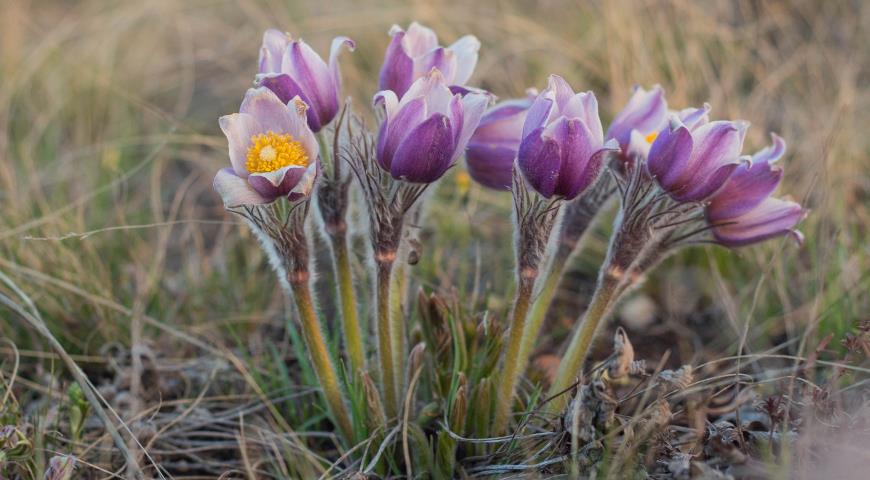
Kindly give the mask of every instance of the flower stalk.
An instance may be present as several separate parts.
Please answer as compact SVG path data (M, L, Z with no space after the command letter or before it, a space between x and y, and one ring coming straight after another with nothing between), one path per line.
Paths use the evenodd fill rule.
M493 424L494 433L501 433L507 428L515 391L520 376L525 369L527 361L521 354L523 344L528 342L525 338L526 332L526 320L539 271L539 266L561 205L561 199L547 200L527 189L521 173L515 169L513 183L516 223L515 238L518 276L516 294L511 314L510 327L498 389L496 409Z
M326 165L317 192L317 203L324 230L329 240L333 269L340 306L342 331L344 335L344 343L351 368L355 375L366 366L365 352L356 296L354 288L347 234L348 230L346 218L351 177L342 171L341 164L339 139L343 122L348 118L348 108L346 104L336 122L331 148L323 131L318 134L322 161Z
M519 356L526 364L531 354L558 288L562 281L564 272L570 261L582 247L581 240L592 225L600 212L606 210L605 205L611 199L614 188L609 175L602 175L596 183L584 194L563 207L564 212L559 231L559 237L555 252L550 258L548 267L539 291L535 297L527 321Z

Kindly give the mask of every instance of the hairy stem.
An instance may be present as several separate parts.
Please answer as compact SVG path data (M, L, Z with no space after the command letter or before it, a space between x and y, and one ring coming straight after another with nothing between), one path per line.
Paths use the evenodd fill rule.
M390 305L391 303L390 320L391 325L390 330L393 353L393 370L396 376L396 390L397 396L402 399L405 385L404 364L406 347L405 340L405 330L404 317L402 309L403 295L406 290L407 278L407 264L401 261L397 269L395 267L391 280Z
M391 288L391 280L394 257L391 259L385 259L377 261L376 295L377 329L381 374L385 408L388 419L395 418L398 413L397 407L398 403L396 373L394 369L394 337L392 333L390 292Z
M336 368L330 356L313 304L307 278L302 278L296 273L290 280L301 321L304 339L311 357L315 372L322 387L330 412L346 439L353 441L353 429L340 386Z
M522 272L517 287L517 291L512 313L508 343L504 356L501 379L498 386L498 391L495 416L493 426L495 434L499 434L505 430L508 424L513 402L513 395L520 376L525 365L520 356L521 347L525 330L525 322L534 286L536 275L524 275Z
M338 293L340 298L343 326L342 330L345 337L345 344L353 373L355 376L360 370L365 368L365 352L359 315L350 262L350 254L345 231L329 234Z

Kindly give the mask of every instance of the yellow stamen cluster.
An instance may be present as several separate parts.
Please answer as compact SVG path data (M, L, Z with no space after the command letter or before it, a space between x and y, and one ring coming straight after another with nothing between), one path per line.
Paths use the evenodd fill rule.
M270 131L265 134L258 134L251 137L251 145L248 150L246 158L246 169L252 173L265 173L274 171L287 166L300 166L305 167L310 163L307 153L301 143L293 139L293 135L285 134L278 134Z
M646 136L645 139L650 144L654 142L658 135L658 132L653 132Z

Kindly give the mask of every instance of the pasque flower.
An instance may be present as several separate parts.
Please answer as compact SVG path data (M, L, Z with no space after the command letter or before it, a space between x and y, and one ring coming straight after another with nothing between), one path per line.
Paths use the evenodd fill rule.
M269 88L285 103L298 96L309 108L307 115L308 123L312 131L318 132L335 117L339 109L341 83L337 58L342 46L348 46L352 51L355 47L354 41L346 37L337 37L332 42L328 64L308 45L303 41L298 39L294 40L287 34L271 28L265 32L259 58L259 73L256 78L256 84Z
M742 163L719 191L710 198L705 209L706 219L712 226L712 232L716 240L722 245L735 247L758 242L780 235L791 234L800 242L803 236L793 228L805 216L805 211L795 202L770 197L780 182L783 170L773 165L785 153L786 145L783 139L776 135L772 135L773 145L761 150L752 157L751 163Z
M495 105L486 111L468 144L466 154L466 161L469 173L473 179L487 187L506 190L511 187L513 166L521 140L522 131L527 112L535 98L536 91L525 98L506 100Z
M565 80L556 75L551 75L547 89L539 94L527 113L522 132L522 139L518 150L517 165L531 187L544 197L560 196L566 199L573 199L596 179L601 169L606 153L617 149L616 142L604 143L601 121L598 114L597 100L592 92L575 93Z
M616 140L623 152L627 152L634 137L648 144L652 141L660 130L666 126L668 111L663 89L659 85L655 85L649 91L639 86L634 88L632 95L626 105L614 118L606 132L605 138Z
M487 95L476 93L452 94L441 71L433 68L429 74L416 80L399 101L394 91L387 90L376 93L374 103L384 107L385 117L379 129L377 148L377 161L382 168L390 172L393 177L414 183L429 183L439 179L463 152L485 109L489 99Z
M434 31L414 21L406 31L395 25L390 30L391 42L387 49L383 65L381 68L379 86L380 90L391 90L399 97L403 96L413 83L436 67L443 75L447 84L461 86L465 84L471 76L478 60L479 40L472 35L465 35L447 48L439 45L437 36Z
M741 151L748 123L741 121L723 121L705 122L706 114L705 110L693 110L684 113L689 125L677 115L671 115L669 125L658 134L649 150L647 167L650 173L664 190L675 200L681 202L702 201L717 192L745 159L741 159Z
M231 167L220 170L214 180L214 188L221 196L227 208L245 205L270 203L281 197L295 198L308 195L316 178L319 149L313 134L306 122L306 105L297 95L287 105L266 87L248 90L238 113L220 117L219 123L228 140Z

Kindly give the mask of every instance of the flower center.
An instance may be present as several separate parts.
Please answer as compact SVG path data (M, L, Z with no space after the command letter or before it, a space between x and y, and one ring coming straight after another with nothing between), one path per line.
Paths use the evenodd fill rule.
M653 132L646 136L645 139L648 143L652 144L654 142L658 135L658 132Z
M270 131L265 134L258 134L251 137L251 145L248 150L246 158L246 169L252 173L265 173L274 171L287 166L299 166L304 167L308 165L309 161L308 155L301 143L293 139L292 135L286 134L278 134Z

